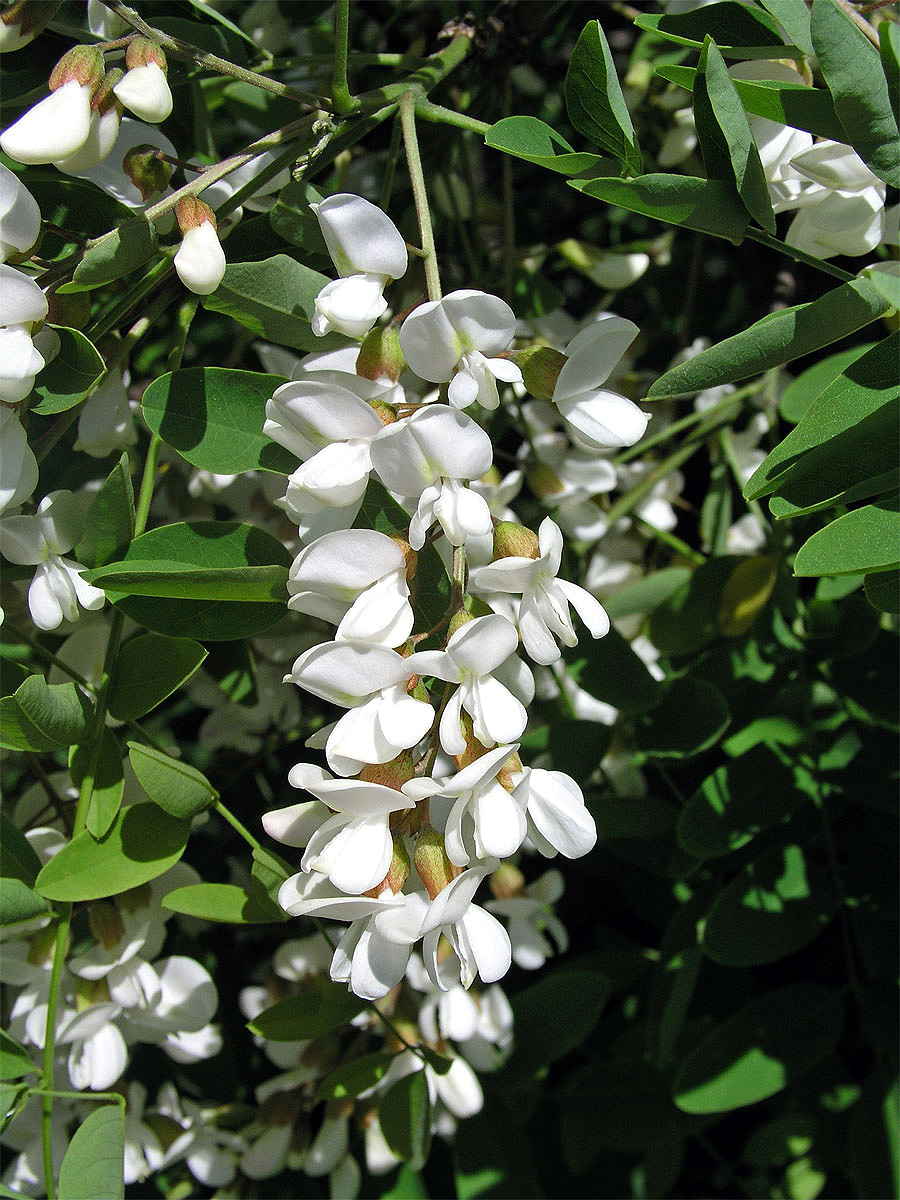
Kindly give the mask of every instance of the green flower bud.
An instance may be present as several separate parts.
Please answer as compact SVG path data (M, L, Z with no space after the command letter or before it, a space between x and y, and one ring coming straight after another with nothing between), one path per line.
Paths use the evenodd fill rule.
M537 560L541 556L538 537L533 531L515 522L502 521L495 524L493 543L493 560L509 557L524 557Z
M443 835L439 833L430 825L426 825L419 833L414 850L414 862L416 870L429 895L432 900L455 878L460 874L460 869L450 862L446 854Z
M511 353L507 356L522 369L523 381L529 393L537 399L548 400L552 399L559 373L568 358L560 352L546 346L535 346L528 349Z
M356 363L356 374L374 381L385 376L395 384L405 365L405 360L400 346L398 330L392 326L373 328L363 340Z
M157 148L149 144L139 144L127 151L122 164L124 170L145 201L156 192L163 192L170 182L173 168L157 156Z
M80 45L72 48L58 61L49 78L49 87L52 92L75 79L81 86L91 87L92 92L98 88L105 74L103 54L97 47Z

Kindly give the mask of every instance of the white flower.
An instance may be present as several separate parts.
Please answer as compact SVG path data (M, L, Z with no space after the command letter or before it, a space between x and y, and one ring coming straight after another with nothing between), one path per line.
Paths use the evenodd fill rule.
M69 158L79 150L89 137L91 125L91 88L71 79L28 110L0 136L0 146L12 159L25 164L41 164Z
M79 605L89 610L101 608L105 601L104 592L83 581L80 576L83 566L63 556L75 543L80 535L82 519L79 504L70 491L56 491L44 497L33 516L17 515L6 518L0 524L0 550L9 561L21 565L34 565L38 567L28 592L28 604L34 624L42 630L55 629L63 620L76 621L79 615Z
M517 966L527 970L538 970L554 952L554 946L544 933L550 933L557 953L564 953L568 946L568 936L565 928L550 908L562 896L564 884L560 871L551 870L513 896L489 901L485 906L490 912L508 919L508 930L512 945L512 957Z
M39 208L31 194L14 173L0 162L0 263L6 262L10 257L28 252L34 245L40 232L41 216Z
M627 319L603 313L599 318L580 331L566 348L567 361L559 373L552 399L570 427L575 441L589 449L629 446L638 441L645 431L650 417L627 398L602 387L622 356L640 331Z
M311 322L311 328L314 335L323 336L332 330L353 338L363 338L387 308L387 302L382 295L385 284L381 277L371 274L361 274L335 280L325 285L318 294L315 301L315 312Z
M75 170L69 162L66 167L67 173L89 180L120 202L131 208L140 208L157 200L160 196L153 196L146 201L122 165L128 151L139 145L150 145L173 157L177 156L176 146L160 130L153 126L123 116L120 121L115 143L107 157L94 167ZM165 221L172 222L172 214L167 214ZM172 188L167 188L163 195L170 193ZM158 224L162 227L162 218Z
M594 638L602 637L609 631L609 620L599 601L583 588L556 577L560 564L563 544L559 527L548 516L541 524L539 531L540 558L534 559L518 556L505 557L487 565L475 568L470 572L469 589L476 595L489 595L493 593L521 593L518 626L526 651L534 661L545 665L553 662L561 656L553 636L567 646L575 646L577 641L569 609L572 604Z
M173 100L165 73L157 62L150 61L145 64L130 68L113 89L115 96L140 119L153 124L163 121L170 115L173 105Z
M406 640L415 622L406 579L406 559L398 543L386 535L371 529L356 529L326 534L303 549L294 560L288 578L289 608L338 624L335 639L358 639L396 647Z
M459 481L480 477L490 468L493 457L491 438L472 419L441 404L419 409L413 416L385 427L373 440L370 450L372 465L385 487L414 502L416 507L409 531L410 545L417 550L424 545L426 532L435 519L439 521L452 545L462 545L467 538L481 536L490 532L492 525L489 507L483 497Z
M54 165L66 174L78 174L92 169L105 160L112 151L117 141L120 119L120 114L117 106L113 105L104 112L92 109L88 137L78 150L72 155L65 158L54 160Z
M215 291L224 276L227 263L216 230L211 221L204 221L184 233L180 247L174 257L174 264L177 274L186 287L196 294L207 295Z
M11 408L0 407L0 513L8 507L18 506L28 499L37 484L38 468L34 455L28 445L25 432L15 412Z
M527 714L522 704L492 673L516 651L519 639L514 625L502 615L495 614L468 621L451 636L444 651L424 651L414 654L410 660L418 674L437 678L460 685L444 708L440 724L441 746L447 754L462 755L467 747L460 723L463 709L471 715L475 735L484 746L512 742L521 735L527 722Z
M442 890L431 902L417 936L423 936L423 961L433 984L443 990L448 986L438 964L438 944L443 933L458 957L461 983L467 989L478 975L485 983L495 982L506 974L511 962L510 941L505 929L492 915L472 902L474 894L485 875L495 867L497 863L489 863L480 867L466 870Z
M475 290L459 290L441 299L419 305L404 321L399 334L401 347L411 369L422 378L432 382L450 381L449 400L455 408L464 408L476 401L485 409L494 409L500 404L496 379L508 382L522 382L521 370L510 361L496 357L509 346L515 331L515 316L511 308L500 298Z
M0 264L0 326L30 326L37 322L43 321L48 311L47 298L35 280L20 270L5 264Z
M114 449L137 442L137 437L131 405L126 389L130 381L128 371L123 375L115 371L108 373L84 404L79 414L77 439L73 447L94 457L102 458L108 456Z
M581 789L571 777L560 771L550 771L538 768L526 768L524 777L515 788L514 797L525 809L528 822L529 837L539 852L550 858L558 852L571 859L583 856L593 848L597 838L595 822L585 804Z
M793 157L790 163L791 168L816 186L803 193L795 202L800 207L785 237L786 243L824 259L840 254L857 255L868 253L881 242L884 231L885 184L871 172L857 153L850 146L824 139Z

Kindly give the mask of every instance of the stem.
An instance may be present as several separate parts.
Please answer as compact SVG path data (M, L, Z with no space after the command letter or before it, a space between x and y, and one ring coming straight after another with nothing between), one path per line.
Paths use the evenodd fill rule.
M101 0L106 7L124 20L140 33L154 41L174 56L209 68L220 73L251 84L274 94L314 108L331 109L330 103L322 97L296 89L210 53L180 39L169 35L145 22L137 13L119 0Z
M681 539L676 536L669 531L661 529L636 516L635 523L643 532L663 542L682 556L697 565L704 565L708 559L700 552L695 550Z
M401 122L409 172L421 235L428 299L435 302L441 299L442 293L435 249L434 238L415 126L415 92L407 91L399 101Z
M742 494L745 481L742 476L741 469L736 457L730 429L722 429L719 434L719 442L721 449L738 489ZM769 525L769 519L757 500L744 500L750 510L755 516L763 529L768 531Z
M127 291L124 297L117 303L90 328L89 335L93 341L97 341L112 329L162 281L173 270L171 258L167 258L154 265L137 285ZM162 308L153 307L153 320L160 315ZM177 293L173 291L167 298L166 303L170 303ZM143 336L144 327L138 336ZM140 324L147 319L142 317Z
M484 122L434 103L421 97L416 103L416 115L422 119L434 123L449 125L467 130L483 135L491 128L490 124Z
M697 430L696 436L705 436L721 423L729 421L733 415L731 410L746 397L760 390L760 384L756 382L728 395L709 408L701 411L694 411L651 436L629 447L613 459L615 464L623 464L643 455L649 450L695 424L702 427Z
M210 805L253 849L262 850L261 844L218 798Z
M629 514L641 502L654 486L691 456L700 448L701 443L699 440L680 448L668 457L611 506L607 514L608 525L611 526L622 517Z
M336 0L335 13L335 40L332 82L332 98L335 111L340 115L347 115L359 106L359 102L353 98L349 88L348 75L349 13L349 0Z
M61 908L61 918L58 925L49 985L41 1077L44 1093L42 1101L41 1135L42 1139L42 1156L45 1179L45 1186L48 1200L57 1200L53 1171L52 1150L52 1117L53 1097L50 1091L53 1081L53 1069L55 1054L55 1029L62 971L64 963L73 907L73 902L65 902Z
M815 268L844 282L851 281L856 277L835 266L797 248L790 246L783 241L761 230L747 228L745 236L748 238Z

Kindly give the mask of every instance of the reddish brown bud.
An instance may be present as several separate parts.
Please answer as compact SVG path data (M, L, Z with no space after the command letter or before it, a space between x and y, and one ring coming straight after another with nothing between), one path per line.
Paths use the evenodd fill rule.
M373 328L363 340L356 363L356 374L374 381L386 377L394 384L405 366L405 360L400 346L398 330L392 326Z
M414 778L414 766L410 750L405 750L391 760L382 764L366 764L359 773L358 778L363 781L389 787L399 791L403 784Z
M51 73L49 80L49 87L52 92L74 80L83 86L91 87L92 92L100 85L105 72L103 54L94 46L80 45L72 48L62 56Z
M407 540L402 535L396 534L391 535L391 536L403 553L406 563L406 569L405 576L407 583L411 582L416 573L418 562L418 553L412 548Z
M207 221L211 222L213 229L217 228L215 216L209 205L195 196L187 196L179 200L175 207L175 213L179 228L183 235L193 228L198 227Z
M164 52L158 44L145 37L136 37L129 44L126 51L125 63L128 70L151 63L156 63L163 72L167 72L167 60Z
M395 423L398 419L397 411L395 407L381 400L371 401L370 406L378 417L382 424L385 426Z
M121 68L115 67L106 72L100 84L91 99L91 108L101 115L105 114L111 108L117 105L120 115L123 108L122 104L114 94L114 89L123 77L124 73Z

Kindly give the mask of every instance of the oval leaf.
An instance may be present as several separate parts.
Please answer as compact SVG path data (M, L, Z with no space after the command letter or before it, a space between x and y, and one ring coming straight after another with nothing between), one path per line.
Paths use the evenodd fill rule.
M271 902L265 903L238 886L227 884L204 883L175 889L163 898L162 905L167 910L210 921L235 924L261 924L286 919L286 913Z
M26 1048L4 1030L0 1030L0 1079L5 1080L19 1078L32 1072L38 1073L39 1069L32 1061Z
M537 118L523 115L504 118L492 126L485 134L485 144L494 149L565 175L576 175L596 169L606 164L613 170L618 170L610 160L591 153L575 152L566 140L551 127Z
M247 1024L253 1034L275 1041L299 1041L322 1036L346 1024L366 1007L366 1002L352 994L342 985L325 980L313 991L279 1001Z
M35 889L47 899L65 901L95 900L118 894L157 877L176 863L184 852L190 829L190 821L173 818L153 804L136 804L121 811L107 834L97 842L89 832L79 834L43 867L35 883Z
M84 334L72 328L51 326L60 338L59 351L36 377L29 410L40 415L50 415L65 411L80 403L105 371L105 364L101 355Z
M122 1109L116 1105L104 1105L90 1113L81 1123L73 1135L60 1167L58 1190L58 1200L120 1200L124 1195L123 1165L124 1153L124 1122Z
M611 51L599 22L593 19L585 25L573 50L565 80L564 88L567 111L573 126L589 140L610 152L624 164L631 174L639 174L641 170L641 157L634 128L619 82Z
M421 1170L427 1160L431 1141L431 1103L424 1070L416 1070L394 1083L385 1094L379 1106L379 1121L386 1141L395 1154L408 1164L413 1171Z
M0 743L4 748L16 750L49 751L75 743L84 736L90 714L90 704L72 682L49 686L43 676L33 675L24 681L12 696L3 697L0 701Z
M0 877L0 926L7 926L30 920L47 913L49 908L46 901L19 879Z
M636 729L636 741L644 753L654 757L687 758L700 753L715 744L729 725L731 718L728 706L722 693L713 685L704 681L684 677L667 684L661 704L641 716Z
M648 174L636 179L613 179L567 180L570 186L602 201L672 224L722 237L735 243L741 242L750 219L732 184L720 180L670 174Z
M90 568L108 563L123 553L134 536L135 526L134 496L127 452L120 459L94 497L88 510L81 540L75 551L76 561Z
M175 759L153 747L130 741L128 745L130 763L140 785L154 803L173 817L187 820L208 807L218 794L203 774L188 764Z
M106 234L89 247L74 272L72 282L66 286L66 291L89 290L127 275L149 259L157 248L158 240L155 226L143 216L132 217L117 228Z
M884 570L900 566L900 512L895 501L869 505L846 514L811 536L797 553L793 570L797 576L838 575Z
M320 1100L334 1100L357 1096L373 1087L382 1079L395 1057L393 1053L381 1051L364 1055L343 1064L322 1080L316 1092L316 1098Z
M194 674L207 656L205 648L197 642L187 639L166 637L155 633L146 633L130 639L121 647L116 663L109 700L109 713L118 720L125 721L137 719L157 706Z
M122 755L116 735L110 727L104 727L99 756L93 764L93 787L86 822L87 829L96 838L101 838L109 829L119 810L124 790L124 775ZM80 788L92 765L93 743L88 740L71 749L69 756L69 769L72 782L75 787Z

